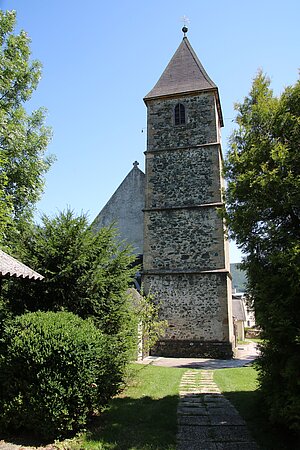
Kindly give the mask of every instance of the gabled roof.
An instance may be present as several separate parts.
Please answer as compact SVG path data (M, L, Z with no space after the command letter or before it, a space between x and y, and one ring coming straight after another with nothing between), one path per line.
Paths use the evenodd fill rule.
M144 97L144 101L146 102L151 99L169 96L175 96L181 94L185 94L194 93L202 91L214 91L216 96L218 111L219 113L221 126L223 126L223 122L218 89L214 82L209 77L193 49L187 37L184 37L181 43L158 81L152 90Z
M0 277L5 278L9 277L24 278L36 280L42 280L44 277L16 259L4 252L4 251L0 250Z
M132 169L94 220L91 227L96 231L103 227L109 226L113 224L118 230L120 240L125 241L132 245L136 254L143 254L143 211L145 200L145 175L138 167L138 163L135 162Z

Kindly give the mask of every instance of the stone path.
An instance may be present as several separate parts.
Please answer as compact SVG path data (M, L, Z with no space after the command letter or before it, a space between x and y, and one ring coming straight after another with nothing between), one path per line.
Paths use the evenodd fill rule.
M218 387L213 380L213 370L189 370L183 374L180 386L180 398L177 411L178 419L177 450L258 450L258 447L251 437L247 429L246 424L232 404L222 395Z

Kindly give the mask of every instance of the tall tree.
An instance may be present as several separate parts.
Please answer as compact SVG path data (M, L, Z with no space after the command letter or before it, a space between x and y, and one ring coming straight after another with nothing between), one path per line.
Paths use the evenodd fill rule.
M230 147L225 164L225 175L227 179L226 201L227 205L225 215L231 235L246 254L244 266L247 271L250 296L253 300L257 323L261 326L265 340L260 361L260 384L268 406L271 419L284 424L291 428L300 430L300 386L298 380L300 369L300 167L300 80L294 86L286 88L280 97L275 97L270 87L270 81L263 73L259 72L253 83L250 93L242 103L236 105L237 115L237 128L233 133L230 140Z
M31 97L38 84L41 74L41 64L36 61L31 61L30 40L23 30L18 35L14 33L16 22L16 11L0 11L0 204L1 208L0 221L0 242L7 241L7 234L4 238L4 231L10 235L25 220L31 220L35 204L39 199L44 187L44 176L51 163L51 157L45 157L45 152L50 139L50 129L44 125L45 119L45 110L41 108L29 114L25 110L24 105Z
M33 226L29 232L22 233L20 245L23 249L23 261L46 277L42 283L24 283L24 280L14 280L8 283L8 290L4 289L3 296L9 303L9 308L14 315L22 314L27 311L57 311L66 310L74 313L83 318L92 317L104 333L115 334L124 328L128 315L127 291L134 276L136 269L130 267L135 259L128 248L121 248L115 237L115 230L111 228L103 228L98 233L94 233L89 226L85 215L75 216L73 212L69 209L52 218L44 215L41 224Z

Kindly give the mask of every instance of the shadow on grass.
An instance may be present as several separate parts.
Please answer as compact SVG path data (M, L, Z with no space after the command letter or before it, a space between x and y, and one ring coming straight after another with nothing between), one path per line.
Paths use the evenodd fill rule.
M85 442L88 444L96 441L102 444L102 449L155 449L159 450L168 449L175 449L176 445L176 438L177 422L176 413L178 401L178 396L174 395L156 399L145 397L135 399L128 397L114 399L111 403L109 409L94 421L93 428L88 431L86 435Z
M178 395L164 397L160 399L154 399L150 397L145 397L134 399L129 397L117 398L112 400L108 409L99 416L94 418L87 431L80 441L64 448L87 449L117 449L170 450L175 450L176 444L177 417L176 415L178 400ZM5 441L14 444L25 446L45 446L51 443L38 440L29 435L23 434L19 436L4 436Z
M261 450L295 450L299 446L299 438L289 430L272 425L269 421L260 392L258 391L248 391L224 392L223 395L234 405L246 422L249 430L252 436L259 446Z
M20 431L19 435L15 434L5 433L2 435L0 431L0 443L2 439L7 445L11 444L21 446L21 450L26 449L26 447L34 448L37 447L42 447L47 446L47 450L51 450L51 448L56 449L50 445L55 441L44 440L40 439L32 434L27 432ZM7 447L8 450L11 447ZM6 449L6 447L3 448Z

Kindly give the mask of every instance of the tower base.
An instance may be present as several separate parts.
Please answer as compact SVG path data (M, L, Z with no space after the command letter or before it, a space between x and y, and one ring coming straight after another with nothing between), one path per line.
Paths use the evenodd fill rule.
M233 356L233 350L232 345L230 342L190 340L177 340L173 339L171 340L160 340L150 352L152 356L172 357L185 358L202 358L225 359L231 359Z

